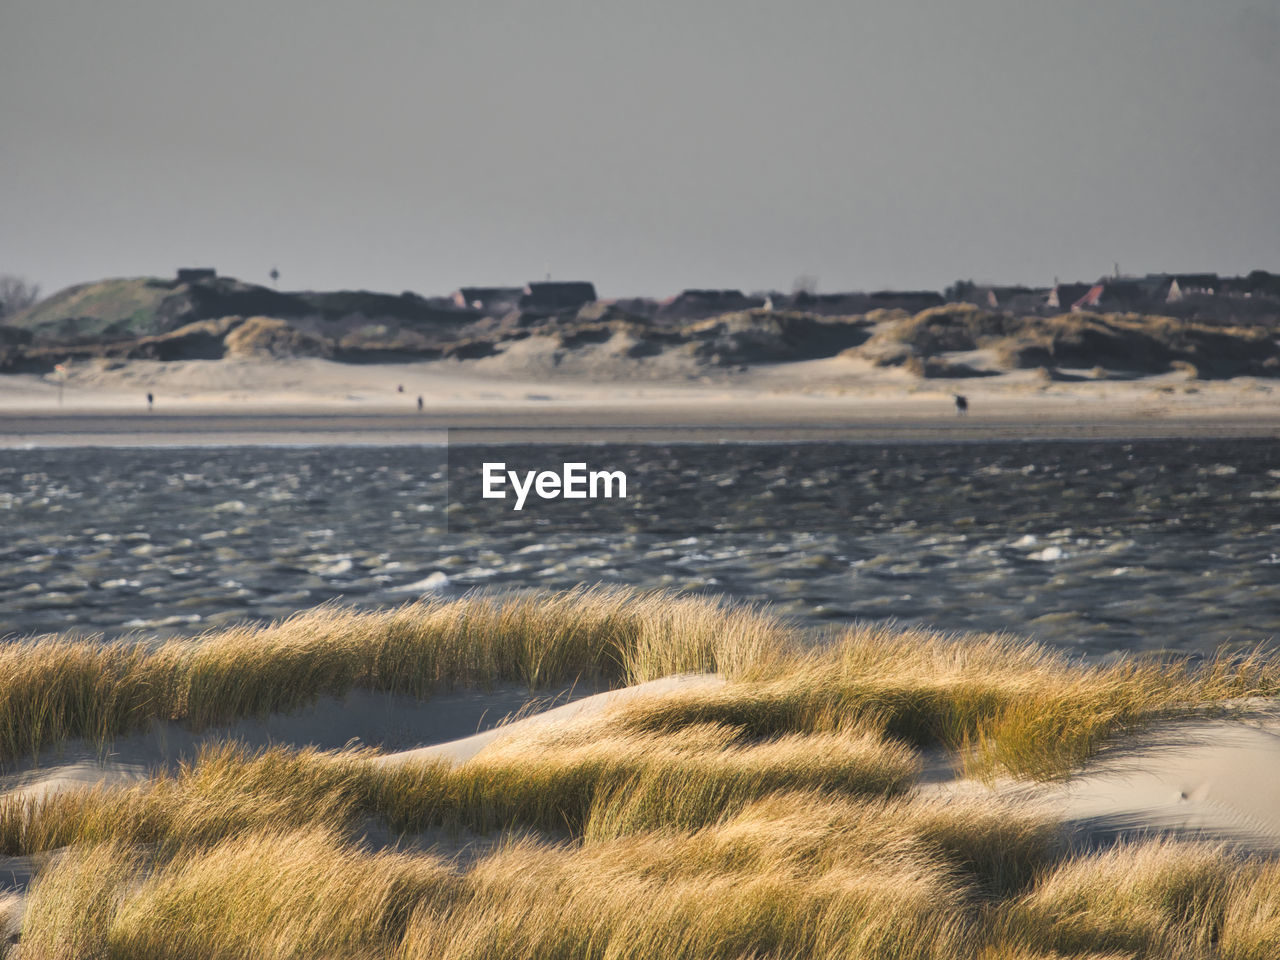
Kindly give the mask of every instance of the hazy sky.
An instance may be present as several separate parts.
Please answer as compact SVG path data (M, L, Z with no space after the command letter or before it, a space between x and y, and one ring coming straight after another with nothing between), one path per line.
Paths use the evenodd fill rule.
M605 0L371 0L0 0L0 268L52 289L108 275L167 274L180 265L205 265L259 283L278 265L282 288L356 288L446 293L461 284L520 283L543 276L594 280L603 295L666 294L691 285L789 289L797 275L815 275L822 290L945 285L957 278L1036 282L1095 278L1118 261L1124 271L1280 269L1280 0L650 0L622 3Z

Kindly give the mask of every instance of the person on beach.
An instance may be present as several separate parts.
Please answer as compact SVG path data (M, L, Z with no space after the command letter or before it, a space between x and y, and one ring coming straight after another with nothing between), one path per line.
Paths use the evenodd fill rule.
M153 409L154 399L154 395L149 391L146 395L147 408L150 413Z
M955 404L957 415L962 417L967 415L968 409L968 402L965 396L956 394L958 395L953 395L955 400Z
M419 395L417 398L417 410L421 413L424 409L424 402L423 397Z

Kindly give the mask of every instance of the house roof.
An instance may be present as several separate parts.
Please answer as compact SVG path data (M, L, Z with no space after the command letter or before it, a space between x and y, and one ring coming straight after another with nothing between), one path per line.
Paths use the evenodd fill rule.
M598 298L593 283L582 281L560 282L545 281L527 283L520 300L520 307L564 309L575 309Z
M506 297L515 298L520 296L524 292L522 287L495 287L461 287L458 292L470 302L477 299L486 300Z

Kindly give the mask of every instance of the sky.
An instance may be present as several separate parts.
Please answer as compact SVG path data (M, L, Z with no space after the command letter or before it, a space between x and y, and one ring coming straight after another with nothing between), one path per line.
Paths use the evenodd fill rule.
M593 280L602 296L667 295L689 286L787 290L807 276L823 291L945 287L956 279L1044 285L1122 272L1280 269L1280 0L632 0L366 0L0 0L0 271L54 289L107 276L169 275L179 266L206 266L260 284L277 267L282 288L405 290L436 296L463 285L520 284L533 279Z

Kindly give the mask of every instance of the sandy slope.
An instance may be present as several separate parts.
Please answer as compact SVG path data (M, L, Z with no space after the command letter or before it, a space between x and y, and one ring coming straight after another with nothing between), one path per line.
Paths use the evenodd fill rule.
M713 676L676 676L608 692L580 686L532 694L523 686L511 684L443 693L425 701L383 693L355 690L342 699L322 698L305 710L243 721L196 732L171 721L153 721L146 731L116 740L104 749L93 743L74 741L0 776L0 799L43 796L76 787L136 782L159 770L176 770L181 761L194 758L203 745L235 740L252 748L280 744L331 750L360 745L376 747L386 752L378 761L386 763L442 759L463 762L503 735L517 734L538 726L582 719L639 696L651 696L722 682Z
M181 760L193 758L204 745L234 740L252 747L280 744L335 749L364 744L394 751L459 740L495 727L513 715L531 716L547 709L596 694L592 688L570 688L533 695L520 685L501 685L487 691L466 689L442 694L427 700L356 690L343 699L321 698L313 705L292 715L277 714L195 732L173 722L153 721L147 730L115 741L104 750L93 743L76 740L0 776L0 800L10 797L37 797L78 786L137 782L157 770L176 770Z
M1108 754L1079 777L1065 783L1009 791L1048 804L1095 842L1160 834L1230 843L1252 852L1280 855L1280 714L1257 715L1247 722L1221 720L1163 725Z
M1230 719L1168 721L1113 744L1076 776L1057 783L1027 783L1003 779L990 786L942 773L919 788L923 794L979 796L992 795L1037 806L1061 819L1081 843L1105 845L1121 840L1161 836L1228 844L1248 852L1271 856L1280 854L1280 707L1258 702L1246 716Z
M637 698L660 696L667 693L723 684L723 679L713 676L683 675L663 678L621 689L597 694L568 702L556 707L459 739L392 753L375 761L381 763L400 763L427 760L446 759L454 763L463 763L478 754L486 747L507 736L516 736L551 725L576 722Z

